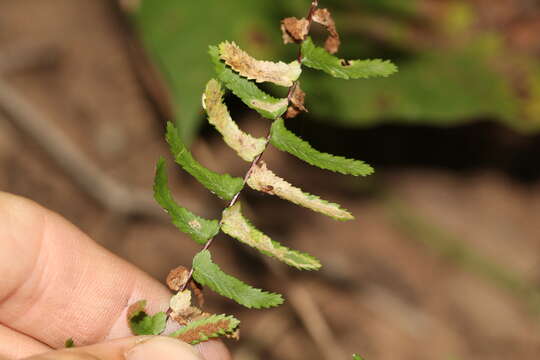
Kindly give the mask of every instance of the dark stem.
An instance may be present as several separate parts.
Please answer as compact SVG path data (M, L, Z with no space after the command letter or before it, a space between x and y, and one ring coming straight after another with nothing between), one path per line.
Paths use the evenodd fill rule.
M266 142L263 150L251 163L243 179L243 186L241 190L237 192L228 205L225 210L230 208L236 204L240 196L243 191L248 180L256 166L258 165L267 149L270 142L271 134L270 130L269 130L265 140ZM310 31L314 14L317 9L319 4L319 0L313 0L307 17L308 23L307 34ZM287 98L290 106L291 103L291 99L298 85L298 80L296 80L288 90ZM192 266L186 282L181 288L180 292L185 290L192 278L194 270ZM205 245L201 251L209 250L215 238L215 236L207 241ZM297 60L301 65L303 60L301 46L299 52ZM169 308L167 312L168 319L173 310ZM220 229L222 224L223 219L220 222ZM304 42L302 41L300 45Z

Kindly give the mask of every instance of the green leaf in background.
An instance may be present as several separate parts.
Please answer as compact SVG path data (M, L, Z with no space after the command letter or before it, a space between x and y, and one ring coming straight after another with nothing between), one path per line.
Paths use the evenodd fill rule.
M165 160L162 158L158 161L154 183L154 198L170 216L174 225L180 230L188 235L195 241L200 244L204 244L219 232L219 222L216 220L208 220L195 215L186 209L178 205L173 198L168 186L168 179Z
M259 56L269 56L273 53L268 48L268 44L279 44L279 26L273 23L273 19L270 15L274 9L272 2L247 0L224 1L220 0L190 1L168 0L143 0L133 18L145 46L166 78L172 97L175 119L184 140L189 143L193 138L202 121L200 101L200 95L206 82L212 75L212 67L206 58L208 44L215 44L227 39L233 39L244 48ZM269 30L275 28L274 33Z
M382 122L412 124L424 124L436 126L449 126L472 121L476 117L492 117L497 118L517 127L527 122L521 119L512 121L516 114L518 104L512 93L509 83L489 65L489 57L483 54L483 47L479 44L475 48L461 51L441 52L422 55L401 65L399 73L387 79L374 79L356 82L337 82L324 76L312 74L303 81L304 90L311 95L308 105L311 111L321 118L329 118L335 125L360 127L377 125Z
M350 159L320 152L316 150L307 142L303 140L290 131L285 127L284 120L280 118L272 124L271 133L271 142L276 148L289 153L310 164L317 167L348 175L361 176L371 175L374 171L371 166L362 161Z
M233 206L224 210L222 219L223 223L222 228L223 232L227 234L241 242L258 250L264 254L275 258L291 266L301 270L318 270L321 266L319 260L310 255L299 252L288 248L273 240L257 229L242 215L240 201Z
M353 354L353 360L363 360L363 359L360 355L356 354Z
M479 26L463 29L463 19L476 19L481 16L470 2L460 0L458 17L453 6L440 8L436 19L424 6L428 0L377 0L355 1L329 0L323 5L331 9L343 40L342 57L390 58L400 65L400 72L392 77L354 82L336 81L321 73L305 71L302 78L302 87L308 94L308 105L311 117L337 126L356 127L370 127L386 123L399 124L419 124L431 126L455 126L481 119L493 119L521 131L540 131L540 61L528 54L507 47L504 26L500 30ZM258 58L293 59L297 50L295 45L284 46L280 40L279 21L286 16L304 17L308 0L283 0L267 1L237 0L229 2L210 0L199 2L168 0L157 1L142 0L135 22L146 46L168 80L173 97L178 125L185 139L190 140L203 119L199 96L207 80L213 76L213 66L205 60L207 45L233 40ZM249 106L268 118L279 117L256 109L250 102L259 96L253 83L243 96L232 86L234 79L225 80L220 73L224 67L216 64L219 79ZM521 74L522 81L516 81L516 73ZM242 90L247 82L236 87Z
M261 90L252 82L240 76L229 68L220 60L219 53L219 49L212 45L209 50L210 55L215 67L218 78L221 82L247 105L247 106L256 111L262 116L272 120L282 115L287 109L289 103L287 98L279 99L272 97Z
M266 308L273 307L283 304L283 297L279 294L266 292L262 290L254 288L231 276L224 273L212 260L210 252L207 249L197 254L193 260L193 277L198 283L211 289L221 295L231 299L248 308Z
M189 323L185 326L170 335L172 337L177 338L189 344L194 345L212 338L217 338L221 336L225 336L234 334L237 331L240 321L234 317L225 315L212 315Z
M346 61L338 58L330 54L323 48L317 47L309 37L302 43L303 65L322 71L337 78L346 79L364 79L376 77L387 77L397 72L397 67L390 61L377 59L373 60L354 60Z
M186 171L210 191L222 199L226 200L230 200L243 188L243 179L231 176L227 174L218 174L204 167L194 159L192 155L186 147L179 135L175 126L169 121L167 127L166 139L176 162Z
M165 330L166 322L166 315L164 312L160 312L152 316L148 315L145 310L146 306L146 300L142 300L130 306L127 313L128 322L131 330L134 335L159 335Z

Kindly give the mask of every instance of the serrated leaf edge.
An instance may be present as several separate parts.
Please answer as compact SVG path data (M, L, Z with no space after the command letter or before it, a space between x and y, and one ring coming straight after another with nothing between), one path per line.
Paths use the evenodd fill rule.
M301 270L317 270L321 268L319 260L312 256L295 250L290 249L273 240L257 229L242 215L240 201L233 206L224 210L222 220L222 231L232 237L245 244L258 250L264 254L275 258L289 265Z
M242 131L231 117L227 107L223 102L223 93L220 82L212 78L207 84L202 101L205 109L208 115L208 122L213 125L222 136L226 144L234 150L244 160L250 162L257 156L263 152L266 146L266 140L263 138L256 138Z
M210 191L222 199L229 201L243 188L243 179L231 176L227 174L219 174L205 167L195 160L193 156L182 141L173 123L168 121L167 128L166 139L176 163L180 165L185 171L189 173L198 181Z
M281 62L261 61L255 59L233 42L224 41L219 45L220 57L225 63L242 76L248 79L258 82L271 82L277 85L288 87L292 86L294 82L298 79L302 71L300 63L296 60L288 64Z
M283 118L279 118L272 124L271 131L271 144L280 150L288 153L314 166L324 169L347 175L360 176L366 176L374 173L374 169L369 165L363 161L351 159L322 152L315 149L306 141L296 135L286 128Z
M261 161L259 164L255 165L247 181L247 183L252 189L280 197L294 203L338 220L343 221L355 219L349 211L343 209L337 204L328 202L314 195L304 192L299 188L295 187L269 170L265 162Z
M195 331L199 328L211 324L215 324L226 321L229 323L227 327L220 327L219 330L211 333L205 333L201 330L197 335L199 336L196 340L190 341L185 341L192 345L195 345L201 342L206 341L212 338L217 338L221 336L233 334L236 330L241 322L233 316L229 315L221 314L219 315L213 315L197 320L191 322L185 326L169 335L171 337L182 339L182 336L191 331Z
M203 250L196 255L193 260L193 278L200 284L208 287L219 294L233 300L242 305L248 308L266 308L273 307L283 304L283 299L280 294L268 292L253 287L232 276L225 273L221 270L219 266L212 261L211 255L208 250ZM231 282L242 289L243 295L231 287L223 286L226 281ZM267 302L262 302L259 297L259 303L254 303L247 298L254 295L265 298ZM214 272L224 279L225 281L217 281L213 279L212 274L208 274L209 271Z

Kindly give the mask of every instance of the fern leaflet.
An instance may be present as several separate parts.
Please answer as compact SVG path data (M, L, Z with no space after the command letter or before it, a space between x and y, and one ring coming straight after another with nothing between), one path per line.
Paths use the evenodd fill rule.
M321 70L337 78L348 79L356 79L378 77L386 77L396 72L398 68L391 62L377 59L373 60L352 60L348 61L340 59L332 55L322 48L316 46L309 36L302 44L302 54L303 58L302 63L311 68Z
M250 246L258 250L264 254L275 258L289 265L302 270L318 270L321 266L320 262L315 258L309 255L290 249L271 239L253 226L241 213L241 203L237 202L234 206L227 209L223 212L222 225L223 232L245 244Z
M283 297L279 294L266 292L252 287L233 277L224 273L212 260L209 250L203 250L194 257L193 262L193 278L200 284L208 287L221 295L231 299L248 308L266 308L273 307L283 304Z
M195 178L204 186L219 197L225 200L230 200L243 188L243 180L240 178L232 177L227 174L218 174L204 167L195 160L181 139L176 128L173 123L168 122L167 127L166 139L169 145L175 160L181 167Z
M288 106L288 98L277 99L267 94L261 90L252 82L242 77L230 69L220 60L218 47L210 46L209 53L214 64L218 79L250 108L256 111L262 116L272 120L284 114Z
M188 235L195 241L200 244L204 244L219 232L219 222L216 220L208 220L195 215L186 209L178 205L173 198L168 186L168 179L165 160L161 157L157 164L156 173L154 183L154 198L166 211L170 216L174 225L180 230Z
M260 61L255 59L241 49L233 42L224 42L219 45L220 58L235 71L244 77L259 82L271 82L280 86L289 87L298 79L302 71L299 61L294 61L288 64L281 62Z
M331 203L321 199L317 196L305 193L300 189L292 185L272 172L267 167L265 162L261 161L260 165L256 165L246 183L253 189L283 198L296 204L331 217L337 220L343 221L355 219L351 213L343 209L337 204Z
M284 120L280 118L275 121L272 125L271 132L271 142L276 148L289 153L314 166L336 172L348 175L361 176L371 175L374 171L371 166L362 161L345 158L326 153L320 152L313 148L310 144L294 134L285 127Z

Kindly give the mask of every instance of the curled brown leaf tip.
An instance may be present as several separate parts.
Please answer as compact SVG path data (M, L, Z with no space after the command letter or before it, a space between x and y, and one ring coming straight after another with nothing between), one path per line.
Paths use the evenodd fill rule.
M295 86L295 87L290 98L291 104L288 108L287 112L285 116L287 118L293 118L297 116L302 112L308 112L308 111L304 104L305 100L306 93L301 89L299 81Z
M282 20L281 23L282 36L284 44L299 42L304 41L308 33L309 23L307 19L303 18L299 19L295 17L290 17Z
M177 268L172 269L169 273L167 277L166 282L169 288L174 291L179 291L189 279L189 271L186 267L182 266L178 266Z
M330 12L326 9L317 9L313 15L313 21L314 21L324 26L328 31L329 35L325 43L325 48L329 53L334 54L338 51L341 43L339 34L336 27L335 22Z

